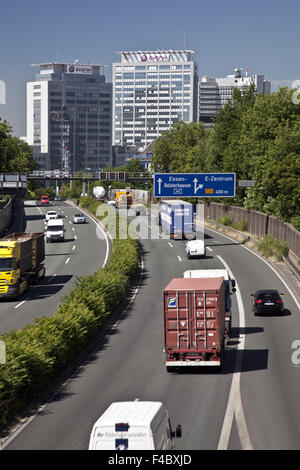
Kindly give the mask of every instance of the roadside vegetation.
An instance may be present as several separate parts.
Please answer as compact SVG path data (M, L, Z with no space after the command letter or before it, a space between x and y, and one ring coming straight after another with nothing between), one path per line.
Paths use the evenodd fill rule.
M284 88L269 95L256 94L254 85L243 92L234 89L233 100L228 102L215 119L215 127L205 128L202 123L177 123L160 138L156 141L153 160L154 169L164 172L235 172L237 179L257 181L253 188L237 188L236 197L225 199L205 199L225 204L239 206L273 215L291 223L299 230L300 218L300 106L292 103L292 90Z
M87 276L77 278L74 287L58 306L56 314L50 317L41 317L36 322L16 331L10 332L0 337L5 342L6 350L6 363L0 366L0 425L5 425L8 419L22 410L67 364L100 330L106 320L115 310L125 297L130 285L137 275L139 268L139 255L137 241L130 239L117 239L113 240L113 249L106 266ZM96 214L99 203L84 197L83 204L91 213Z

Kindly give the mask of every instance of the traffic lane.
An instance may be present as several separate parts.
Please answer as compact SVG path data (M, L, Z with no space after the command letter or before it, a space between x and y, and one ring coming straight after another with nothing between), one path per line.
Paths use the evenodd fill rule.
M112 401L140 399L164 401L169 410L173 426L180 423L183 427L183 437L176 440L176 449L215 449L217 445L231 381L231 375L201 370L198 374L193 370L186 373L167 373L164 363L163 338L162 290L173 277L182 277L182 264L165 240L141 242L145 269L140 288L131 306L105 340L67 384L9 445L6 449L87 449L89 438L93 423ZM206 261L206 267L220 267L218 263L210 259ZM176 248L182 245L180 241Z
M4 333L31 323L37 318L43 315L50 316L56 311L57 305L60 301L62 296L66 295L73 286L76 276L81 276L89 274L101 267L106 257L106 242L98 238L96 231L96 226L93 222L80 225L72 225L72 216L77 210L67 204L61 203L57 206L51 205L51 210L57 210L60 216L64 218L66 230L66 238L65 242L45 243L46 255L45 261L46 271L46 279L39 284L31 287L30 293L15 300L0 301L0 332ZM37 207L29 206L26 210L26 219L28 216L26 231L31 232L36 232L44 231L44 215L49 208L40 207L40 213Z
M300 440L300 414L299 399L300 393L299 370L291 361L293 340L299 339L300 324L299 311L295 302L286 287L270 267L263 261L244 247L228 243L215 247L216 251L229 261L233 272L238 274L237 281L242 293L246 316L246 341L241 382L241 389L247 426L252 444L255 449L298 449ZM254 316L252 309L252 302L251 293L264 288L272 288L284 293L283 299L285 306L284 316ZM213 235L218 242L222 242L223 237Z

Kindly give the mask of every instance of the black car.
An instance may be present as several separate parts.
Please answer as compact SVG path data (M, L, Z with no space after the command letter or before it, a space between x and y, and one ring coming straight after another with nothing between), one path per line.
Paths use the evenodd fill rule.
M255 293L250 295L253 297L253 311L255 315L262 314L270 314L274 313L283 314L284 309L284 305L281 297L284 294L279 294L278 290L260 290Z

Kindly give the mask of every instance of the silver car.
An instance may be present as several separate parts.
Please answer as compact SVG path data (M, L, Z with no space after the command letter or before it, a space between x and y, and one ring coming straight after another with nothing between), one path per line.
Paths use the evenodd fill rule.
M78 213L73 216L73 224L86 223L86 218L84 214Z

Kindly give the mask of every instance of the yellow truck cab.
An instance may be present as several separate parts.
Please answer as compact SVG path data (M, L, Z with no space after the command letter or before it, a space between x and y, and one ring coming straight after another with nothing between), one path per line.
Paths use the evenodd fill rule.
M128 190L121 190L116 193L115 202L116 200L116 206L119 208L129 208L132 203L132 191L127 189Z
M44 238L44 233L21 233L17 234L13 233L4 238L0 239L0 298L14 298L28 291L31 284L37 283L45 274L45 267L40 263L45 259Z

